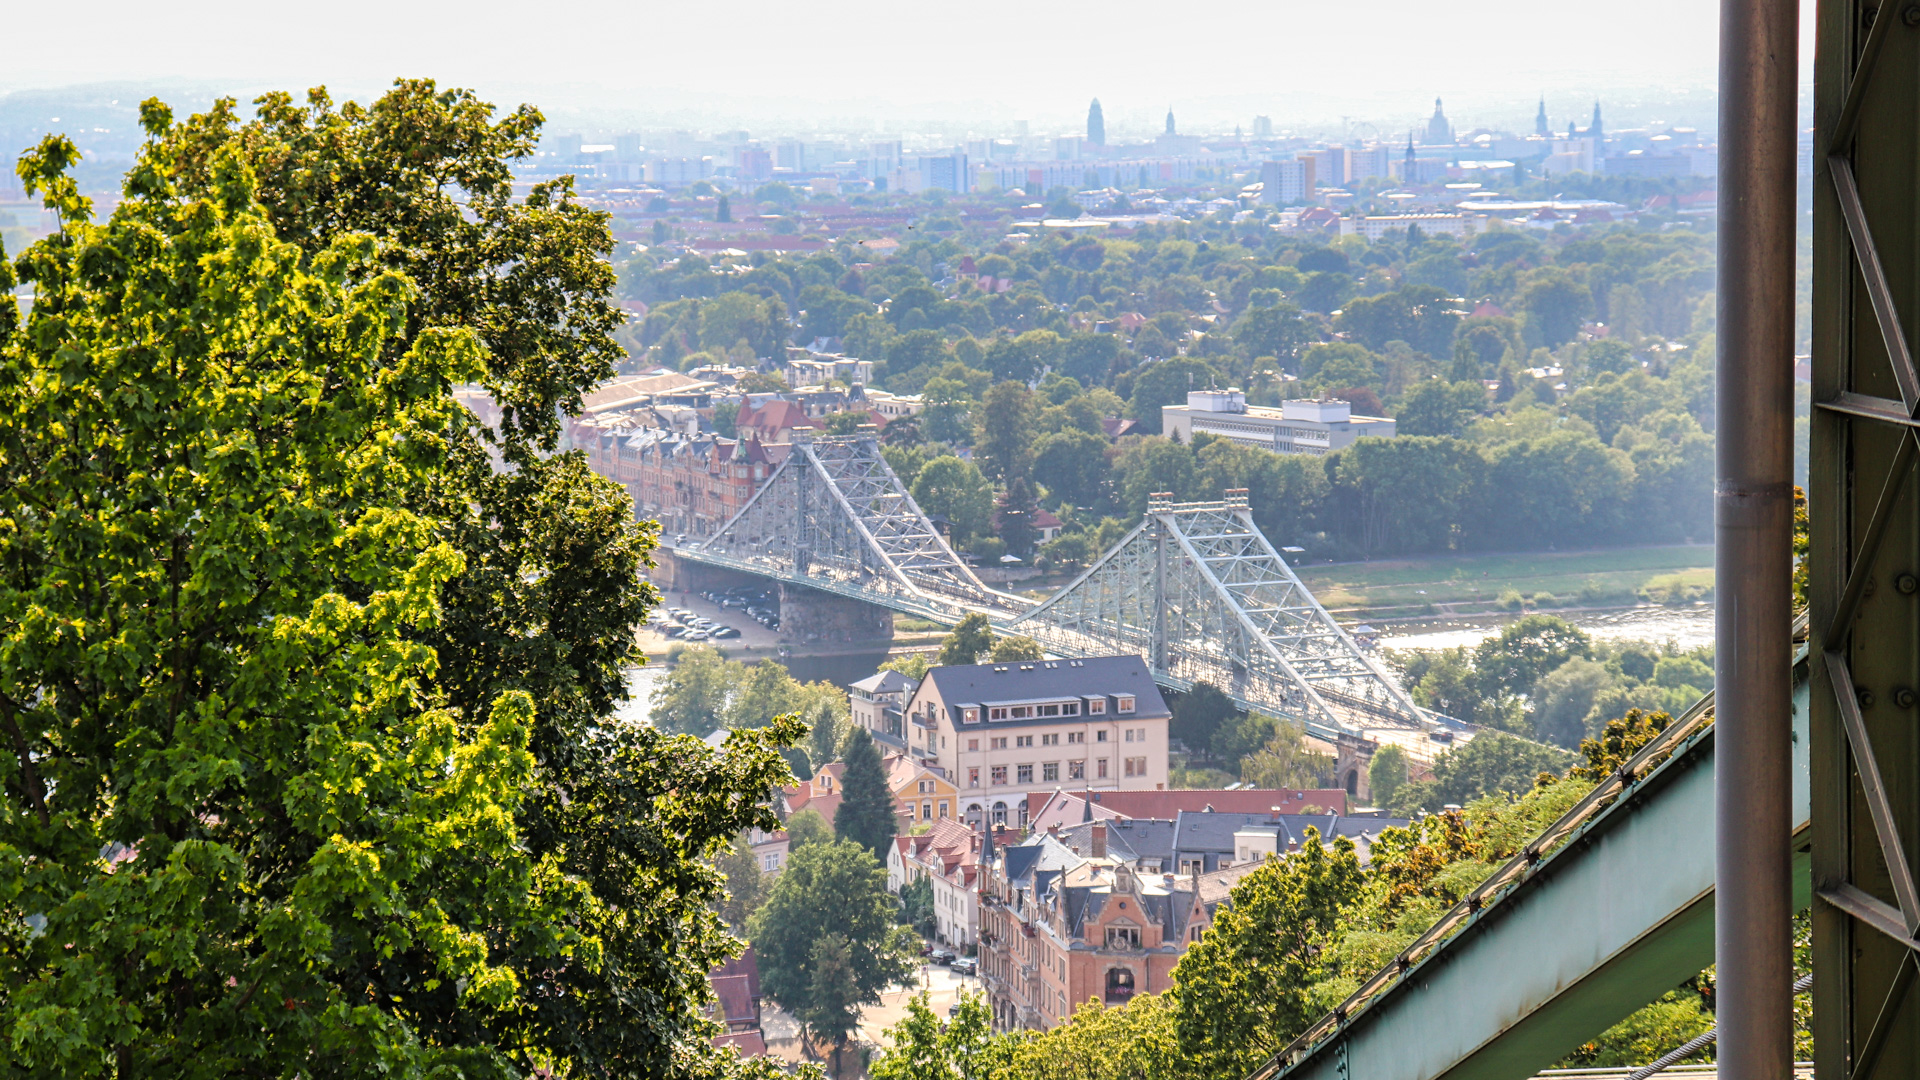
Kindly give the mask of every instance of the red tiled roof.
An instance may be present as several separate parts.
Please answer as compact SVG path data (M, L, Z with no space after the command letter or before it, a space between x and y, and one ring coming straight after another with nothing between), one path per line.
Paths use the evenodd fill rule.
M758 1057L767 1055L767 1048L763 1033L759 1030L748 1031L714 1036L712 1042L715 1047L734 1047L742 1057Z
M1114 817L1170 820L1180 811L1199 812L1210 806L1217 812L1264 813L1278 805L1283 813L1306 813L1305 807L1313 806L1345 814L1348 800L1343 789L1247 789L1237 790L1177 789L1086 792L1030 792L1027 797L1030 819L1038 830L1049 824L1077 824L1084 818L1087 798L1093 798L1093 815L1096 819ZM1041 821L1043 813L1050 820Z

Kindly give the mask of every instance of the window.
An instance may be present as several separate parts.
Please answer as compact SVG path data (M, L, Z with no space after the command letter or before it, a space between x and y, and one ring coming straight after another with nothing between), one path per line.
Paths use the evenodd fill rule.
M1009 716L1013 719L1023 719L1032 718L1033 714L1033 706L1014 706L1009 709Z
M974 724L979 722L979 709L976 707L966 707L962 711L963 722L967 724Z
M996 786L1005 785L1007 782L1007 767L1003 765L998 766L993 766L991 770L991 783Z
M1085 732L1068 732L1066 741L1070 744L1084 744L1085 740Z
M1127 729L1124 734L1125 741L1130 743L1135 741L1135 729Z
M1140 948L1140 932L1138 928L1127 926L1113 926L1106 929L1106 947L1113 948L1136 949Z
M1130 757L1123 760L1125 775L1129 777L1144 777L1148 774L1146 757Z
M1106 701L1102 698L1090 699L1087 703L1089 715L1100 715L1106 713Z
M1108 732L1105 730L1096 731L1096 742L1108 742Z
M980 786L980 767L970 767L968 770L968 787L973 788Z
M1134 995L1134 981L1132 971L1122 968L1117 968L1107 972L1105 991L1105 1003L1110 1004L1124 1004Z
M1143 743L1147 741L1148 735L1148 729L1137 729L1138 741Z
M1106 758L1096 759L1096 778L1103 779L1108 778L1108 764Z
M1041 745L1046 746L1058 745L1060 737L1056 732L1055 734L1046 734L1041 736Z
M1033 764L1021 764L1017 766L1017 782L1023 785L1033 784Z
M998 750L1006 749L1008 745L1008 737L995 737L991 739L991 749Z
M1017 747L1026 748L1033 746L1033 736L1029 735L1016 737L1015 743Z
M1067 716L1076 716L1080 714L1080 703L1076 701L1063 703L1061 706L1061 711L1060 715Z
M921 820L928 821L932 820L932 802L923 802L921 805Z
M1003 801L999 801L994 803L992 811L992 820L994 825L999 826L1005 826L1007 819L1007 804Z
M1060 715L1060 706L1056 704L1048 704L1037 707L1037 715L1041 717L1055 717Z
M933 792L935 787L934 782L930 780L921 780L918 784L918 791L922 794L929 794Z
M1059 780L1059 764L1056 762L1050 762L1042 764L1042 780L1045 782L1054 782Z
M1204 928L1199 926L1194 926L1189 929L1188 939L1190 943L1196 943L1200 941L1204 932Z
M947 800L942 800L938 803L939 817L944 820L949 817L949 804Z
M1117 711L1121 713L1131 713L1135 711L1135 704L1136 698L1132 695L1117 695Z
M979 749L979 738L972 738L968 740L967 749L971 752L977 752Z
M1071 780L1084 780L1086 772L1086 762L1083 760L1075 760L1068 762L1068 778Z
M1003 720L1007 718L1007 709L995 707L989 710L989 720Z

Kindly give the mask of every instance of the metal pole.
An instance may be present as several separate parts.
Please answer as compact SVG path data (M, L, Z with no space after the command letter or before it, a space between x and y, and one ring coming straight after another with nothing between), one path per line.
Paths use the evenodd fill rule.
M1727 1080L1781 1080L1792 1075L1790 813L1790 747L1792 387L1798 0L1720 0L1716 560L1716 944L1720 1075Z

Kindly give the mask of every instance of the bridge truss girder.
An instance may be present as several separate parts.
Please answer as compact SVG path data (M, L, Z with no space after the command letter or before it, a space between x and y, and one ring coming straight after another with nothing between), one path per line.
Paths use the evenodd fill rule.
M714 535L683 553L712 564L742 569L952 621L977 608L1004 609L1010 618L1028 605L1019 598L991 590L981 582L936 531L881 455L874 436L795 437L790 453L744 507Z
M1070 585L1009 626L1065 656L1120 651L1140 653L1161 682L1184 687L1204 680L1250 708L1299 720L1320 738L1335 739L1371 727L1421 727L1426 717L1391 677L1336 624L1251 520L1244 492L1229 492L1222 502L1180 503L1154 499L1143 523Z

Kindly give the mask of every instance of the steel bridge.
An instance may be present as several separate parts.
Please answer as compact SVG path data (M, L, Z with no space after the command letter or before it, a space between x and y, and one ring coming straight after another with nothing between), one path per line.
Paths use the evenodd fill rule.
M1396 742L1418 759L1434 755L1427 733L1436 724L1467 731L1466 725L1420 710L1380 665L1335 623L1252 521L1244 491L1230 491L1218 502L1178 503L1155 496L1142 523L1068 586L1044 602L986 586L946 542L888 466L872 433L795 439L792 451L745 506L712 537L672 549L681 559L853 598L949 626L976 612L1002 633L1031 636L1059 657L1140 654L1163 687L1184 691L1203 681L1223 690L1241 708L1294 719L1320 738Z

